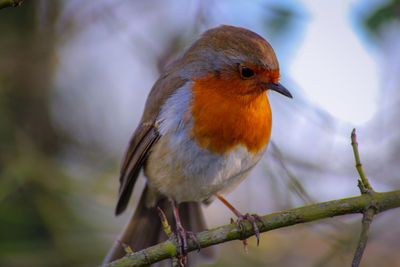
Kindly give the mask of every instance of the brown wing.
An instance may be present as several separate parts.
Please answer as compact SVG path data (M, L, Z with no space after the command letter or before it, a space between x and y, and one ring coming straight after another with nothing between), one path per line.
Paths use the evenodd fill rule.
M119 182L120 180L119 197L115 212L116 215L122 213L126 208L139 173L145 162L151 147L161 138L155 125L157 117L161 107L167 98L175 92L175 90L186 84L186 80L179 77L173 77L167 72L159 79L153 87L148 97L141 122L135 131L130 141L129 146L125 154L121 168Z
M123 212L126 208L130 198L133 188L138 176L141 169L146 159L149 150L154 143L158 140L160 136L157 130L153 125L149 125L142 123L137 127L131 139L128 149L125 154L123 163L121 167L120 176L120 180L119 197L115 212L117 215Z

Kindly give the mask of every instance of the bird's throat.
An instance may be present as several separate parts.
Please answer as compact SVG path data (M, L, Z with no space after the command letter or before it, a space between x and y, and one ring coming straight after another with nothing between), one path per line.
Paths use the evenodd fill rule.
M233 83L210 77L196 80L192 87L193 95L193 101L191 110L194 124L191 134L201 147L215 153L225 153L239 145L243 145L251 153L256 154L266 146L269 140L271 131L271 112L266 93L265 91L253 96L243 96L234 92L235 88L232 88Z

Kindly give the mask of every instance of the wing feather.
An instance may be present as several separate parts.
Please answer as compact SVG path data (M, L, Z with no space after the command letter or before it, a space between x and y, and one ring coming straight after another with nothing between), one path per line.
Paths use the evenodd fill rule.
M120 177L120 181L119 196L115 212L117 215L123 212L126 208L128 203L135 183L142 167L147 157L148 152L154 143L156 143L160 136L155 126L145 126L144 127L142 123L137 129L134 134L131 140L129 148L125 156L124 162L121 169Z
M156 123L157 117L164 103L175 91L186 83L187 79L171 75L167 71L154 85L148 97L142 119L139 125L136 129L131 139L127 150L124 156L121 167L119 180L120 182L119 195L115 213L117 215L123 212L126 208L130 198L133 188L141 169L145 162L151 148L159 139L161 137L157 129Z

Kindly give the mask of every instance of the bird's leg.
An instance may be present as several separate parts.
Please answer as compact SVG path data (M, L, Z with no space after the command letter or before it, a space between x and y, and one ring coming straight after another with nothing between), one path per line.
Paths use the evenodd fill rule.
M259 215L255 214L251 214L247 213L244 215L241 213L231 204L223 197L220 195L216 195L218 199L232 211L238 218L237 222L237 226L241 229L242 229L241 223L243 220L247 220L252 224L257 240L257 247L259 244L260 234L259 229L256 223L256 220L260 221L263 225L263 221L262 219ZM247 239L243 240L243 241L245 248L246 252L247 250Z
M185 263L186 261L186 254L188 246L187 240L187 236L188 237L192 238L193 242L197 245L199 251L200 249L200 244L196 236L193 232L187 231L183 228L179 215L178 208L176 201L174 199L170 198L171 203L176 224L177 232L177 237L181 258L181 263Z

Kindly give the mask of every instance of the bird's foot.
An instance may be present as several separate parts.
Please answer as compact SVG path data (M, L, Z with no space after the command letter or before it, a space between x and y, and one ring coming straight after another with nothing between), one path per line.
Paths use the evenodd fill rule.
M178 255L179 262L183 267L186 262L187 258L188 246L188 237L191 238L197 247L199 252L200 250L200 244L196 236L193 232L187 231L183 228L178 212L178 208L176 202L171 198L170 200L172 204L173 212L176 224L176 235L178 243L179 249L179 257Z
M236 223L237 227L238 227L242 230L243 228L242 223L244 220L248 220L252 225L257 239L257 246L259 246L260 234L260 232L256 222L257 220L261 222L264 226L264 223L262 219L259 215L246 213L245 215L239 215ZM244 240L245 250L246 250L247 243L247 239Z
M232 211L238 218L236 223L237 227L241 230L243 230L243 226L242 223L244 220L248 220L252 225L257 239L257 246L259 245L260 233L259 229L256 222L257 220L261 222L264 227L264 223L262 219L259 215L255 214L248 214L248 213L244 215L241 213L231 204L223 197L220 195L216 195L218 199ZM248 242L246 238L243 241L245 251L247 254L247 246Z
M176 234L179 247L179 259L181 264L185 264L187 259L188 242L188 238L191 238L196 245L198 249L199 252L200 250L200 244L196 236L193 232L189 231L187 231L179 224L177 224L177 232Z

